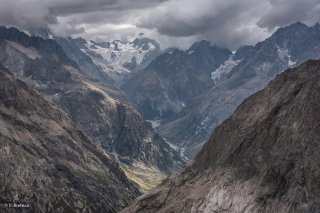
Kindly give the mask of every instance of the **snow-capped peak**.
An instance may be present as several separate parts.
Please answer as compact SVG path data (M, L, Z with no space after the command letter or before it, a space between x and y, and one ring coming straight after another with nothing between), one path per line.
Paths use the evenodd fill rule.
M160 49L159 45L155 41L145 37L143 34L139 34L138 38L137 38L130 42L126 42L118 40L111 42L102 42L86 41L86 48L81 50L94 60L93 61L107 72L111 72L115 71L118 73L130 72L133 69L142 64L150 58L157 55ZM116 68L111 70L110 67Z

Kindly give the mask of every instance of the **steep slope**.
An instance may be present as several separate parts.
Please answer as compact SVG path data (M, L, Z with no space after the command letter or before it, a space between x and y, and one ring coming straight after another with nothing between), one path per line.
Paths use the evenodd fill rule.
M115 83L113 78L103 69L98 65L94 63L94 61L86 54L80 49L79 45L82 41L82 39L65 38L54 36L54 38L60 45L64 50L70 59L71 59L76 62L79 66L82 73L88 77L92 79L97 80L107 85L111 85Z
M212 71L216 69L231 56L231 51L227 49L219 47L215 45L211 45L207 40L203 40L193 44L186 52L188 56L188 60L196 70L201 70L207 74L207 73L211 73Z
M112 78L112 77L108 75L108 72L105 72L100 66L96 65L92 59L85 53L81 49L85 45L86 41L81 38L74 39L70 37L65 38L54 35L48 28L29 28L22 31L30 36L42 38L46 40L49 39L56 41L62 48L68 57L75 62L76 62L80 69L78 70L88 78L99 81L108 85L111 85L115 83Z
M21 32L17 29L12 27L8 28L1 26L0 27L0 37L2 40L6 40L6 39L10 41L20 43L24 48L20 48L20 51L28 51L28 48L33 48L31 49L36 50L40 53L37 55L42 55L42 57L49 57L62 63L63 64L69 65L78 68L78 65L68 57L61 46L55 41L51 39L47 40L41 39L38 37L29 36L26 34ZM36 58L38 56L31 54L31 55ZM24 52L27 53L34 53L32 52Z
M1 167L0 178L1 187L0 203L21 203L29 206L25 211L32 212L51 212L55 211L66 212L100 211L109 212L115 212L128 205L139 193L138 189L129 181L119 167L109 156L78 128L74 124L62 111L53 106L34 91L28 88L26 84L14 78L5 68L0 65L0 163Z
M206 40L193 44L192 47L185 51L178 50L174 50L162 54L152 61L150 65L143 70L128 78L121 88L127 93L129 98L135 105L139 112L143 115L145 119L152 120L162 119L172 115L178 112L197 95L210 88L213 84L211 77L211 72L227 61L231 54L229 50L210 45Z
M230 56L228 60L227 60L216 69L213 70L211 74L211 78L213 81L215 85L227 78L229 77L230 73L235 66L236 66L242 61L249 56L249 55L253 49L253 46L242 46Z
M80 72L78 68L65 64L51 56L48 50L44 56L35 46L30 46L26 47L22 43L10 41L8 36L4 41L0 39L0 61L6 67L13 71L15 75L26 82L32 87L39 91L70 115L74 122L78 124L82 129L112 155L124 168L130 177L141 184L144 189L150 188L158 184L168 174L182 167L184 163L178 152L174 150L157 135L149 124L145 122L138 112L131 107L117 100L122 99L117 90L111 87L106 87L98 82L89 79ZM56 42L52 40L44 40L40 38L29 37L25 35L24 40L37 39L44 43L47 42ZM16 37L24 36L23 33L15 29Z
M248 98L240 105L232 116L215 129L211 137L192 163L180 173L168 179L156 189L140 198L129 208L123 212L222 212L320 212L320 158L319 154L320 148L320 61L308 61L297 68L288 70L281 74L264 89Z
M226 78L218 83L211 89L197 97L189 104L177 115L165 121L163 121L164 125L160 126L158 130L159 134L176 145L187 148L186 154L191 158L200 150L203 144L209 136L212 129L218 125L231 114L244 99L253 93L261 89L271 80L284 69L297 65L308 59L316 59L320 58L320 24L310 27L301 23L297 23L287 27L278 29L270 38L257 44L247 53L247 57L231 70Z

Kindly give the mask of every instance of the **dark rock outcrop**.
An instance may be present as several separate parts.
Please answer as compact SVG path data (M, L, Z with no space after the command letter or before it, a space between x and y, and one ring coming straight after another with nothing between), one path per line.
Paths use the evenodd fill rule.
M54 106L31 89L24 83L14 78L12 74L0 65L0 187L0 202L4 204L13 203L29 205L29 208L20 208L20 212L115 212L130 204L139 193L137 187L130 182L118 166L108 155L68 118L65 113ZM14 212L18 209L1 207L0 211Z
M320 212L320 158L319 154L320 148L320 61L311 60L294 69L290 69L281 74L264 89L251 96L240 105L232 116L215 129L211 137L192 163L180 173L167 179L163 184L151 192L144 195L129 208L122 212L253 212Z

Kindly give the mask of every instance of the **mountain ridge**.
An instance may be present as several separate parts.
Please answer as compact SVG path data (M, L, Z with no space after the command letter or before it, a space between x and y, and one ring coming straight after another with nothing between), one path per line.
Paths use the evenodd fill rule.
M253 93L261 89L271 80L284 69L297 65L308 59L316 59L320 58L320 28L316 25L313 27L309 27L301 23L297 23L280 29L271 36L265 40L256 44L253 48L249 49L249 54L237 65L232 69L224 79L204 93L196 97L179 113L162 121L162 125L157 128L158 133L172 143L179 146L187 148L186 154L191 158L200 150L202 145L210 135L212 129L221 123L229 116L244 99Z
M98 211L102 209L106 212L115 212L126 206L140 193L136 185L129 181L116 163L95 143L67 117L66 113L54 106L36 92L28 87L25 83L17 79L0 64L0 137L1 191L0 199L1 203L21 203L30 206L22 211L30 211L34 212L63 211L73 212L82 211Z

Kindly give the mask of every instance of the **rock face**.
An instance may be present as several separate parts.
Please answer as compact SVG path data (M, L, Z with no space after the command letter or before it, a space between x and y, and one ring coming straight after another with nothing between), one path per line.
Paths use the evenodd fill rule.
M74 39L70 37L65 38L54 35L51 32L48 28L30 28L24 30L24 33L27 33L29 36L36 37L35 39L43 38L45 40L51 39L53 42L57 42L61 47L65 53L72 61L76 62L79 67L79 71L83 74L88 78L105 83L109 85L115 83L110 75L101 67L94 62L91 57L88 56L83 50L86 46L87 41L81 38Z
M210 88L213 84L211 77L211 72L215 70L229 58L231 54L229 50L210 45L206 40L193 44L192 47L185 51L177 50L173 50L162 54L155 59L143 70L128 78L121 88L127 93L129 98L135 105L139 112L143 115L145 119L152 120L162 119L170 116L178 112L197 95Z
M320 149L320 61L309 61L296 68L288 70L281 74L264 89L251 96L240 105L232 116L215 129L211 137L192 163L180 173L169 178L157 188L138 199L132 206L122 212L276 212L320 212L320 168L318 163L320 159L319 153Z
M75 62L70 59L64 51L62 47L55 41L51 39L47 40L42 39L38 37L31 37L15 28L11 27L12 28L8 28L1 26L0 27L0 36L1 40L7 40L21 44L24 48L21 48L20 51L28 51L28 48L33 48L33 49L38 51L38 53L44 57L48 57L58 61L62 63L63 64L69 65L77 68L78 66ZM25 53L29 53L32 57L37 58L37 55L31 54L35 52L30 51L29 52L25 52Z
M90 79L75 65L70 65L57 60L54 56L54 52L47 51L44 55L36 46L24 46L24 43L17 41L10 41L11 35L0 41L0 60L6 68L12 70L14 74L47 97L55 103L62 109L69 114L73 121L98 143L111 154L121 165L126 167L126 172L140 170L139 174L135 173L130 175L131 179L137 178L139 183L144 182L140 177L144 177L147 173L146 168L151 168L152 172L162 177L182 167L184 163L178 152L174 150L161 138L157 135L149 124L145 122L139 113L127 105L125 99L118 90L110 86L106 87L104 82L101 83ZM54 40L44 40L41 38L30 37L15 29L14 37L24 37L24 41L33 40L38 40L45 44L45 42L53 42L60 47ZM151 177L145 177L148 187L143 187L146 189L158 184L160 180L153 181Z
M91 84L86 84L75 88L55 99L55 102L65 111L91 136L104 148L114 155L116 159L129 165L139 166L135 163L141 163L159 170L167 174L173 172L179 168L184 164L178 153L173 150L155 133L150 125L144 121L142 117L131 107L122 104L111 98L101 89Z
M29 207L20 211L25 212L115 212L128 205L139 193L137 187L131 183L113 160L67 117L65 113L55 107L22 82L14 78L12 74L0 65L0 186L0 203L19 203L29 205Z
M82 44L87 41L80 38L76 39L70 38L65 38L53 36L54 40L57 41L66 53L70 59L74 61L79 65L81 73L83 73L86 77L106 84L107 85L111 85L115 84L115 82L113 78L103 68L96 64L95 63L86 53L81 50L82 46Z
M192 158L200 149L209 136L211 131L233 113L237 106L246 98L253 93L261 89L278 74L287 68L295 66L309 59L320 59L320 25L309 27L301 23L297 23L287 27L279 29L269 38L264 41L260 42L253 47L248 47L245 49L239 49L234 57L235 61L239 59L237 55L246 56L240 63L231 70L226 78L220 81L213 87L204 93L195 98L177 115L163 121L163 125L159 127L157 131L161 136L166 138L172 143L182 147L186 147L186 155Z

